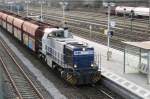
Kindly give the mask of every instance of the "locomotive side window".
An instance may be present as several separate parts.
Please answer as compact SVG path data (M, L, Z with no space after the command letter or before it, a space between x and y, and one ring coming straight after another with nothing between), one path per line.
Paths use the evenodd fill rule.
M64 38L68 38L72 37L71 33L67 31L60 30L58 31L54 31L48 35L52 37Z
M49 33L47 37L48 38L53 37L52 33Z

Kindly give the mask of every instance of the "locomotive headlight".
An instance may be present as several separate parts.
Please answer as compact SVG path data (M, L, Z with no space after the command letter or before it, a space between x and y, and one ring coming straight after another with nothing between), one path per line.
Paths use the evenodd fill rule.
M84 51L85 51L85 48L81 49Z
M94 64L91 64L91 67L94 67Z
M77 65L75 63L74 68L77 68Z

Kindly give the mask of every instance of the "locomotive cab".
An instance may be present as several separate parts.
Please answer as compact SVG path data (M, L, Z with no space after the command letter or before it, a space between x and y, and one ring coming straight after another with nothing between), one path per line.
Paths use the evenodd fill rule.
M65 45L64 51L65 57L64 55L65 64L67 64L67 65L72 67L72 73L70 70L69 73L66 74L69 75L66 79L69 80L67 81L73 84L75 83L79 85L84 84L91 84L97 82L100 78L100 72L98 70L98 66L95 64L94 59L94 49L93 47L89 47L86 45L78 43L69 43Z
M89 48L85 45L77 43L70 43L66 45L65 46L64 50L65 58L65 62L67 63L64 63L76 69L87 69L91 68L94 64L94 50L93 48Z
M53 37L51 38L72 38L71 32L70 34L68 31L68 30L59 29L54 31L53 31L49 33L47 37L49 38Z

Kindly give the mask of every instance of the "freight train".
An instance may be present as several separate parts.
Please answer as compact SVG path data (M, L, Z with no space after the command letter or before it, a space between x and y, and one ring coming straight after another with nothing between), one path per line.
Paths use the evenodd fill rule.
M145 7L136 7L122 6L117 6L111 9L111 14L113 15L117 15L121 16L119 15L123 16L125 13L125 15L129 15L130 17L131 14L131 10L133 12L133 16L135 17L142 18L149 17L150 12L149 14L149 8Z
M59 71L61 77L71 84L75 85L88 84L93 84L100 80L101 76L101 71L98 70L98 66L95 61L95 57L94 48L87 45L79 42L74 39L72 35L68 30L67 28L60 28L56 26L46 23L38 21L28 18L24 18L22 17L9 12L4 11L0 11L0 27L1 27L10 33L10 35L14 36L21 44L26 46L31 51L38 56L40 60L44 60L44 61L52 70Z

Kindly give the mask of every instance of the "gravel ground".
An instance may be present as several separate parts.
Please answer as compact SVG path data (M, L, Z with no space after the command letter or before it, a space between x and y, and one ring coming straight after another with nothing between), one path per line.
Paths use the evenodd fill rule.
M32 54L28 49L24 47L16 40L7 33L3 31L3 33L15 47L17 47L22 54L23 52L23 56L27 58L27 59L32 61L32 67L33 65L36 70L35 71L31 73L32 77L32 78L40 80L32 75L34 74L32 73L38 72L41 77L43 81L40 81L41 84L45 84L43 86L47 87L47 89L46 87L47 91L52 92L51 95L56 99L62 99L66 98L71 99L110 99L105 95L101 93L97 90L98 88L102 87L102 85L99 85L99 84L94 87L90 86L72 86L68 84L60 78L57 74L58 73L54 73L48 66L44 64L38 59L33 55ZM117 99L124 99L118 96L114 98ZM26 60L23 62L27 62ZM27 69L26 67L23 68ZM47 86L51 86L52 87L49 87ZM52 86L53 84L55 86ZM60 94L61 98L59 96ZM96 87L97 89L95 89ZM55 96L56 95L58 96Z
M0 63L0 99L3 98L3 91L2 91L4 79L3 81L3 71L1 66L3 65Z

